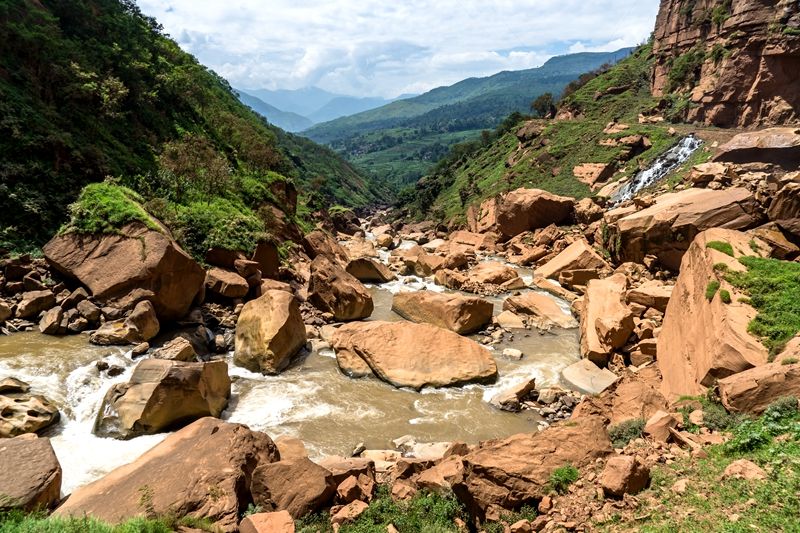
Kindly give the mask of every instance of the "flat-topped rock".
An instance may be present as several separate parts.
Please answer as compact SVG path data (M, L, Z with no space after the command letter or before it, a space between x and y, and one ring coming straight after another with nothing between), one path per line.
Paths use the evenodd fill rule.
M503 309L514 313L518 315L522 314L535 316L543 320L545 325L553 325L563 328L574 328L578 326L578 323L572 315L564 311L553 298L536 292L527 292L517 296L512 296L506 299L503 305Z
M602 369L587 359L583 359L565 368L562 372L562 378L571 386L577 390L587 394L596 395L601 393L616 382L619 378L614 373L607 369Z
M393 297L392 310L404 318L413 322L430 324L450 330L463 335L475 332L487 325L491 320L493 312L493 303L474 297L468 297L455 294L438 293L431 291L416 291L414 292L400 292Z

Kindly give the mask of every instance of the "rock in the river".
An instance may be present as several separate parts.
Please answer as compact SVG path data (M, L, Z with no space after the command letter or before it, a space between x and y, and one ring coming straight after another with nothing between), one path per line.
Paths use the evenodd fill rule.
M124 319L107 322L91 335L90 339L92 343L100 345L115 345L138 344L150 340L158 334L160 327L153 305L148 301L139 302L130 315Z
M469 271L467 275L469 280L481 284L502 285L519 279L519 275L515 269L501 263L493 261L479 263L479 264Z
M179 336L168 342L153 352L152 357L157 359L161 359L186 362L190 362L195 360L197 354L192 344L188 339Z
M346 271L360 281L367 283L386 283L396 279L396 275L384 265L374 259L367 257L364 257L352 260L347 264Z
M667 268L677 271L681 264L681 259L695 237L700 233L710 228L747 229L758 225L760 217L758 205L752 193L745 188L733 188L718 190L690 188L679 192L665 194L657 198L653 206L621 218L616 223L612 238L620 243L617 252L621 260L642 263L646 255L654 255Z
M208 270L206 274L205 283L207 290L212 294L225 298L233 299L242 298L247 295L249 288L247 280L235 272L215 267Z
M618 378L615 374L607 369L601 369L596 365L587 359L583 359L565 368L562 372L563 379L574 388L587 394L596 395L601 393L616 382Z
M535 276L557 280L562 272L576 270L594 270L606 268L608 265L604 259L583 239L579 239L570 245L555 257L535 270Z
M50 309L56 305L56 299L54 294L49 290L33 291L22 293L22 299L17 305L16 314L18 318L28 319L36 316L43 311Z
M786 365L779 362L759 366L727 377L718 381L719 390L723 405L730 411L760 414L772 403L777 399L783 397L800 397L800 364L792 364Z
M517 296L512 296L506 299L503 305L504 310L513 312L518 315L524 314L534 316L544 320L545 324L549 324L564 328L574 328L579 325L573 316L563 311L554 299L543 294L534 292L527 292Z
M461 502L467 505L468 509L480 518L496 519L508 509L516 509L525 504L532 504L545 495L551 472L567 464L581 468L613 452L602 417L589 416L579 418L569 424L552 426L539 433L515 435L506 439L487 442L481 447L463 457L464 477L453 485L453 490Z
M581 315L581 352L582 356L601 366L606 365L613 350L624 346L627 342L634 329L634 315L625 302L627 286L627 279L624 274L620 273L601 280L593 280L589 282L585 295Z
M313 305L322 311L332 313L337 321L361 320L367 318L372 314L374 307L371 295L361 282L323 255L319 255L311 264L311 277L308 290L309 300Z
M454 386L474 382L484 382L494 380L497 375L497 367L489 351L470 339L462 337L455 333L432 325L407 322L375 322L347 324L338 329L331 338L331 343L337 354L337 359L362 359L378 377L397 387L408 387L413 388Z
M239 317L236 327L236 337L234 362L254 372L262 372L266 374L276 374L286 368L291 360L306 343L307 339L305 327L297 301L290 293L279 290L270 290L259 298L246 303Z
M490 399L490 404L499 409L512 412L518 412L521 408L521 401L525 399L535 388L535 378L530 378L508 389L501 391Z
M331 472L306 458L299 458L291 460L284 460L259 466L253 473L252 488L254 503L266 511L287 511L293 518L298 519L317 511L332 500L336 486Z
M106 394L93 431L99 436L126 439L148 434L153 434L209 416L218 417L226 406L230 395L231 385L226 362L191 363L154 359L148 359L140 362L134 370L129 382L113 385Z
M506 240L523 232L546 227L552 224L560 224L568 221L573 215L574 199L555 195L539 189L526 189L522 188L508 193L501 197L484 201L477 210L472 206L467 215L471 231L478 233L494 231L501 235Z
M163 320L175 320L184 316L202 287L205 277L203 269L169 237L166 231L155 231L138 222L124 226L117 234L93 235L82 235L75 233L59 234L46 244L43 251L48 262L63 275L76 279L88 288L95 299L105 304L124 302L127 296L133 292L139 300L144 297L152 302L159 318Z
M66 333L66 328L62 329L62 322L64 315L63 310L61 306L57 306L44 313L39 324L39 330L42 334L49 335L57 335Z
M693 242L684 257L679 277L669 302L657 344L658 364L662 374L662 392L671 402L679 397L700 395L716 381L767 362L768 356L766 348L748 332L748 325L756 313L750 306L738 301L726 305L718 295L709 301L706 294L709 283L715 280L721 281L723 289L733 290L722 277L718 276L718 265L723 264L731 271L742 271L745 267L736 259L745 255L760 255L750 247L751 237L741 232L722 229L713 229L700 234ZM708 243L715 241L730 244L735 257L708 247ZM760 246L766 253L767 245L763 242Z
M11 509L20 509L29 512L52 508L59 502L62 477L62 469L48 438L36 438L33 434L13 438L0 440L0 470L3 474L0 478L0 511Z
M455 294L446 294L429 291L410 292L398 293L393 297L392 310L407 320L420 323L427 323L447 329L463 335L469 334L479 330L490 322L493 314L493 303L474 297L467 297Z
M44 429L55 423L59 420L60 414L56 406L48 399L42 396L29 393L30 387L24 382L11 378L6 378L0 384L0 438L13 437L27 433L34 433Z
M62 517L71 516L76 517L91 516L114 524L143 515L142 500L155 515L171 514L208 519L225 532L235 531L242 512L252 500L251 485L253 471L260 465L276 461L279 457L275 445L266 434L250 430L246 426L228 423L212 418L203 418L171 435L132 463L119 467L97 481L75 490L55 514Z

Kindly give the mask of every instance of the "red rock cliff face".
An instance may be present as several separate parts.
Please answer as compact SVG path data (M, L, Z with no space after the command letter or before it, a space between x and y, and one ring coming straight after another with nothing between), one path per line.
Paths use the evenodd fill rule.
M659 96L669 92L684 92L692 100L687 119L723 127L745 127L797 123L800 118L800 0L662 0L655 30L654 53L657 59L652 81L654 94Z

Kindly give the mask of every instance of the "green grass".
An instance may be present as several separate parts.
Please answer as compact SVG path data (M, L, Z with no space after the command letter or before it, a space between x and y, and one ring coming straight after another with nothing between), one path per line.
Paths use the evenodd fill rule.
M340 533L385 533L389 524L394 525L400 533L457 533L459 530L455 523L456 518L466 519L465 511L453 495L440 495L436 493L422 491L407 502L393 502L387 486L381 486L369 507L354 523L341 525ZM298 533L327 533L333 531L328 514L313 515L297 521L296 526Z
M633 530L651 533L682 531L700 531L742 533L756 531L773 531L798 532L800 528L797 518L800 513L800 418L797 411L797 399L777 401L760 419L740 421L733 429L734 438L730 443L706 448L708 459L681 459L669 466L658 466L652 470L651 487L638 495L639 507L633 511L637 521L625 521L621 515L612 516L608 522L596 525L596 529L603 531L626 531ZM767 479L760 481L751 481L731 479L722 480L722 474L729 463L739 459L746 459L754 462L767 472ZM681 479L689 480L686 493L679 494L671 490L672 484ZM739 519L732 520L734 513Z
M160 227L153 218L142 206L142 197L129 188L105 182L88 185L84 188L76 202L69 206L70 222L62 228L61 232L92 233L117 233L124 225L134 222L140 222L152 229L161 231Z
M746 293L749 298L749 303L759 312L749 325L748 331L760 338L773 357L781 351L787 342L800 332L800 263L752 257L741 257L740 261L748 270L744 272L728 272L726 279L733 285Z
M578 480L580 473L571 463L554 470L549 477L549 488L557 494L565 494L571 484Z
M722 241L711 241L707 243L706 247L720 252L732 257L734 256L734 251L732 245L726 242Z
M718 280L712 280L708 282L705 293L705 296L708 301L711 302L717 293L720 288L721 284Z
M609 427L608 432L613 445L616 448L623 448L631 441L642 436L645 424L645 420L641 419L631 419Z
M75 518L50 517L40 513L27 514L17 511L0 513L0 533L170 533L176 531L180 526L195 528L204 531L213 532L218 531L210 522L189 517L178 519L167 518L155 519L135 518L118 525L111 525L91 517Z
M720 297L722 302L726 304L730 304L732 302L732 298L730 293L727 289L723 289L719 291Z

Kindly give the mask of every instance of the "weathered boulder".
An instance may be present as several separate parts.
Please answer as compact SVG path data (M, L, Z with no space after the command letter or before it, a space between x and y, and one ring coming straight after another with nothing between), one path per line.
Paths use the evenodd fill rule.
M657 280L652 280L644 283L638 287L632 289L627 292L627 302L634 303L655 309L663 313L665 312L671 296L673 288L672 286L666 286L661 282Z
M489 261L480 263L470 270L467 275L470 280L480 284L502 285L515 280L519 279L519 275L515 269L511 267L495 261Z
M650 478L650 472L648 467L644 464L636 456L616 455L608 459L600 477L600 483L606 496L621 497L627 494L635 494L646 488Z
M291 515L286 511L278 511L280 512L262 513L257 513L246 516L239 525L239 533L295 533L295 522Z
M152 357L158 359L188 362L194 361L197 356L197 354L191 342L184 337L178 336L168 342L153 352Z
M769 163L780 166L788 170L796 170L800 164L800 130L795 127L764 128L757 131L750 131L737 134L727 143L720 146L717 154L713 159L718 162L740 163L750 163L754 162Z
M319 255L311 264L311 275L308 292L310 302L321 311L333 313L335 320L343 321L358 320L368 318L374 310L374 304L370 293L357 279L323 255Z
M627 279L624 274L620 273L601 280L593 280L589 282L584 298L581 315L581 352L582 356L601 366L606 366L613 350L620 348L626 344L634 329L634 315L625 302Z
M474 297L467 297L455 294L446 294L429 291L418 291L394 294L392 305L392 310L407 320L419 323L427 323L465 335L479 330L488 324L492 319L493 309L493 303Z
M566 222L572 217L573 211L574 199L555 195L539 189L526 189L522 188L508 193L501 197L487 200L482 203L479 208L471 207L468 213L468 221L471 231L478 233L490 231L495 231L505 240L523 232L546 227L551 224L560 224Z
M776 223L772 222L749 231L749 233L768 244L771 248L771 257L783 260L790 260L800 255L800 247L789 241L784 233Z
M584 239L579 239L570 245L555 257L535 270L535 276L557 280L562 272L566 271L581 270L602 269L608 267L607 263Z
M263 241L258 243L254 252L251 258L252 261L256 262L264 278L276 279L279 275L280 259L278 248L274 242Z
M96 481L74 491L63 505L56 510L56 516L81 518L86 515L115 524L150 512L157 515L170 514L208 519L225 532L235 532L241 514L252 500L251 485L253 471L260 465L276 461L279 457L275 445L265 433L252 431L243 425L227 423L213 418L203 418L171 435L133 462L118 468Z
M38 291L31 291L23 293L21 301L17 305L16 313L17 317L25 319L35 317L40 313L53 307L56 305L56 299L54 294L49 290L40 290Z
M574 328L579 325L572 315L564 311L553 298L537 292L527 292L517 296L512 296L504 300L503 309L514 313L518 315L531 315L539 318L544 321L544 324L548 324L563 328Z
M796 239L800 239L800 183L790 183L783 187L773 198L767 213L768 218L779 226L786 232L791 234Z
M546 493L551 471L568 464L581 468L613 452L602 417L588 416L577 419L570 424L549 427L540 433L515 435L506 439L486 442L476 450L463 457L464 467L463 479L453 485L453 490L461 501L466 504L471 512L479 518L499 518L500 512L509 509L516 509L525 504L532 504Z
M580 181L593 188L599 183L604 182L611 178L616 171L616 163L584 163L573 168L573 175Z
M695 396L701 394L716 381L767 362L768 354L763 345L748 332L748 326L756 312L748 305L737 300L727 305L718 297L708 300L706 292L710 281L719 280L723 288L733 290L724 279L719 279L714 265L724 264L731 271L741 271L745 267L736 259L744 255L760 255L750 247L751 237L741 232L713 228L701 234L692 242L683 260L680 273L667 309L657 345L658 365L663 377L662 392L671 402L682 395ZM735 257L708 247L708 243L715 241L730 244ZM759 246L766 251L766 243Z
M153 359L140 361L128 382L114 385L107 392L95 423L94 432L98 436L126 439L159 432L186 424L203 417L219 417L229 400L231 383L227 369L227 363L223 361L214 361L206 363L190 363Z
M779 362L755 367L719 380L718 385L723 405L730 411L760 414L772 403L779 398L788 396L793 397L800 397L800 364L793 364L785 365Z
M679 192L665 194L656 198L655 205L619 219L612 228L612 239L617 254L622 261L642 263L646 255L654 255L665 268L678 271L682 257L695 237L700 233L711 228L742 230L757 226L761 217L758 205L752 193L745 188L733 188L718 190L690 188Z
M665 411L656 411L646 422L644 429L644 434L660 442L667 442L671 436L670 429L676 428L679 422L677 417Z
M396 279L396 275L381 263L371 258L365 257L352 260L347 264L346 271L360 281L367 283L386 283Z
M8 378L2 381L4 391L0 393L0 439L41 431L57 422L60 418L60 414L56 406L46 397L29 393L29 386L23 382Z
M521 408L521 401L525 399L535 388L535 379L531 378L521 382L514 386L499 392L490 399L489 403L493 406L499 409L512 412L518 412Z
M562 370L562 377L564 381L574 388L587 394L596 395L601 393L616 382L619 378L614 373L605 368L601 369L589 359L583 359Z
M62 323L64 316L64 312L61 306L56 306L43 314L39 324L39 330L42 334L49 335L63 335L66 331L66 327L62 328Z
M251 489L254 503L266 511L286 511L295 519L301 518L320 509L332 500L336 487L332 473L306 458L286 460L260 465L253 473Z
M150 340L158 334L160 327L155 310L151 302L146 300L138 303L130 315L126 318L104 323L98 330L91 335L90 340L93 344L106 345L116 345L137 344Z
M611 401L611 424L618 424L625 421L636 419L648 420L658 412L668 410L668 403L666 399L652 383L630 376L622 380L617 386L613 393Z
M234 299L242 298L248 294L249 286L246 279L235 272L215 267L208 270L206 274L205 283L208 292L212 294L225 298Z
M362 359L377 377L397 387L408 387L412 388L456 386L472 382L486 382L496 379L497 367L490 353L476 342L450 331L427 324L417 324L410 322L376 322L346 324L337 330L331 338L331 343L340 362L347 359Z
M310 258L315 259L319 256L323 256L333 262L338 264L343 267L348 263L349 257L347 252L336 240L333 236L323 230L317 229L306 235L303 241L303 247Z
M62 469L48 438L36 438L33 434L13 438L0 440L0 470L3 474L0 478L0 511L11 509L21 509L25 511L37 511L51 508L59 502L62 477Z
M722 479L741 479L750 481L759 480L763 480L767 478L767 474L763 469L753 462L746 459L739 459L728 465L723 472Z
M95 299L105 304L123 301L131 293L136 293L138 298L145 297L153 303L158 317L163 320L175 320L183 317L202 288L205 277L204 271L166 232L153 230L139 223L125 225L118 234L94 235L83 235L72 233L58 235L44 246L43 251L49 264L63 275L76 279L90 290Z
M307 342L306 330L297 301L292 294L281 290L269 290L260 297L245 304L237 321L234 360L236 364L255 372L262 372L266 374L276 374L286 368L297 353Z

